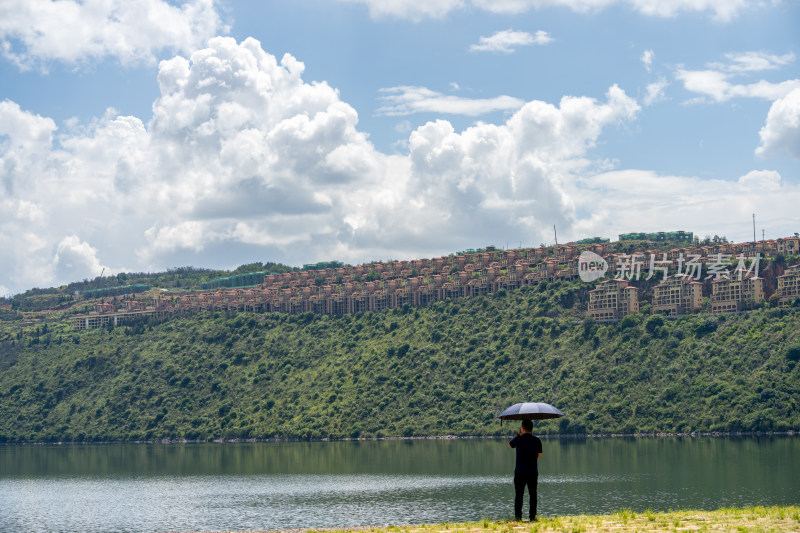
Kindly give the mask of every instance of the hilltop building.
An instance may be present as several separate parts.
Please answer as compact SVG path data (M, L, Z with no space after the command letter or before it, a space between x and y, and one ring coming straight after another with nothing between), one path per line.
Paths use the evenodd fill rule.
M590 298L588 309L588 315L597 320L617 320L627 315L639 312L638 289L630 285L627 280L611 279L598 284L597 288L589 292Z
M693 278L685 274L679 274L667 278L654 288L652 307L653 313L662 313L668 315L681 315L700 310L702 303L702 283L693 280Z
M794 265L786 269L783 275L777 277L777 289L776 294L778 295L780 303L784 304L791 303L795 300L800 299L800 265Z
M693 242L694 238L693 232L679 231L674 231L672 232L654 232L650 233L646 232L634 232L619 235L619 240L622 241L636 240L641 241L653 241L657 242L674 241L683 241L689 243Z
M785 238L780 238L775 241L776 245L776 249L777 253L784 255L800 255L800 237L787 237Z
M586 250L601 256L610 266L608 275L620 274L620 266L626 258L637 257L637 265L644 269L646 255L654 256L665 274L683 264L687 269L689 258L698 267L715 263L723 255L750 261L758 254L763 257L800 255L800 236L734 244L725 242L703 247L688 245L692 235L688 231L660 234L629 234L620 236L659 241L687 240L687 246L668 250L637 251L631 256L606 239L594 238L584 242L547 247L501 250L491 247L431 259L379 262L350 266L333 261L306 265L304 270L275 274L251 273L209 281L201 292L140 292L148 286L128 286L84 292L85 299L96 299L94 313L72 317L69 322L78 330L146 318L188 314L199 311L230 311L337 314L377 311L407 306L424 306L440 300L478 296L540 283L574 279L578 277L579 255ZM601 320L616 319L639 311L638 290L622 280L609 279L590 292L589 315ZM724 280L714 285L713 312L746 310L764 300L763 279L755 278L739 281ZM670 314L682 314L699 308L699 287L681 278L674 278L655 288L654 311ZM778 293L783 304L797 297L797 267L791 267L778 281Z
M744 275L739 271L735 271L730 279L722 279L712 282L711 309L712 313L738 312L756 307L764 303L763 279L752 275Z

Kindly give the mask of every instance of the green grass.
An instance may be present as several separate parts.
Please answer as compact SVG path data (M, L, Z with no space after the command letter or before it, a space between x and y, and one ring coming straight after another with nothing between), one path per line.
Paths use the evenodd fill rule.
M739 509L722 509L711 511L684 510L659 513L650 510L639 513L626 509L607 515L589 515L545 517L536 522L518 522L482 520L478 522L452 523L421 525L392 526L387 528L366 528L335 530L343 533L351 531L414 533L475 533L495 531L506 531L510 533L604 533L693 531L766 533L795 532L800 530L800 506L784 507L755 507Z

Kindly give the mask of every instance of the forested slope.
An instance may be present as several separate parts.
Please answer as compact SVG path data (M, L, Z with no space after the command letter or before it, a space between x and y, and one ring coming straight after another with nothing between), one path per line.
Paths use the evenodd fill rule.
M430 435L490 435L510 432L494 418L504 407L519 401L546 401L565 411L567 418L537 424L538 433L633 433L709 431L800 431L800 309L769 309L728 316L697 315L673 320L638 314L615 324L575 321L573 303L585 289L574 283L541 285L479 298L437 303L430 307L340 316L264 314L205 314L163 322L72 333L64 329L38 330L35 336L19 337L0 343L0 441L93 441L237 438L324 438Z

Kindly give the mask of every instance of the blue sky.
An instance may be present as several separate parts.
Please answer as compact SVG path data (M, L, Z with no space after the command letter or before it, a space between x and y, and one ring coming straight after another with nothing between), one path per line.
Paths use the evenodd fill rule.
M741 241L752 238L752 213L756 213L758 233L773 239L800 231L800 8L796 2L732 0L450 0L162 1L34 0L0 9L0 295L123 271L150 271L182 266L229 268L252 261L278 261L294 265L332 259L355 263L378 259L429 257L484 245L513 246L552 243L552 226L557 224L560 241L632 231L687 230Z

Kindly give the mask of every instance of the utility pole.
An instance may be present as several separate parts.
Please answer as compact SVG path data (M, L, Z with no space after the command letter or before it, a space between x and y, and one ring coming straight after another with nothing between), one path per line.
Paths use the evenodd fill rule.
M555 243L556 247L558 245L557 238L556 225L554 225L554 235Z
M762 229L762 240L765 240L765 231L766 230Z
M755 214L752 215L753 219L753 243L757 242L756 241L756 233L755 218Z

